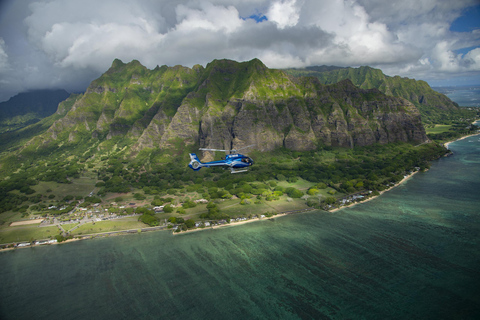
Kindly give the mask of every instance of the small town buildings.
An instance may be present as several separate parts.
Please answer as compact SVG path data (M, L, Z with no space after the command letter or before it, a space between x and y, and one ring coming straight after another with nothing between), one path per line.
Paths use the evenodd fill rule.
M24 247L29 246L32 244L28 243L19 243L15 246L20 247Z
M157 206L153 207L153 209L156 213L163 212L164 206Z

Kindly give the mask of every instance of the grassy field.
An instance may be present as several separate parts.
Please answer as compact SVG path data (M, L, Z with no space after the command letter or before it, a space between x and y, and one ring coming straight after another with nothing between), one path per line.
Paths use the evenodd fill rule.
M222 202L219 206L222 212L227 214L232 217L244 216L253 215L258 215L263 214L269 212L275 212L279 213L294 210L302 209L307 208L304 200L298 199L294 199L288 202L287 197L283 197L279 200L275 201L266 201L262 200L260 204L256 204L254 203L256 199L251 199L251 204L243 205L240 204L240 200L229 200Z
M145 224L137 220L137 217L128 218L110 221L105 221L95 222L95 224L89 223L83 225L71 232L73 236L85 234L97 233L101 233L105 232L125 230L132 229L138 229L148 227Z
M294 199L291 201L286 201L288 200L282 198L281 200L275 201L265 202L268 206L272 208L272 209L268 211L276 210L279 213L288 211L304 209L308 208L308 206L306 205L304 200L300 199Z
M70 230L76 226L80 224L81 223L76 222L78 223L74 223L64 224L62 225L63 229L68 232Z
M7 243L25 241L30 241L30 239L38 240L50 238L51 237L60 234L59 230L56 226L48 227L39 227L35 225L30 226L11 227L0 229L0 243Z
M0 220L4 221L4 222L1 228L8 227L11 222L18 221L22 220L21 213L17 212L8 211L0 214Z
M71 184L62 184L54 182L41 182L37 185L31 187L37 192L44 195L51 194L55 195L55 200L59 200L63 199L66 195L81 196L86 196L95 189L95 185L96 181L90 178L83 177L78 179L74 179ZM49 188L52 192L46 192Z
M450 131L448 130L453 126L449 125L445 125L435 124L433 128L432 128L428 126L425 129L427 134L437 134L442 133Z
M277 185L285 188L289 187L293 187L300 190L305 191L309 188L315 185L316 184L302 179L298 179L296 182L292 183L290 183L286 181L279 181Z

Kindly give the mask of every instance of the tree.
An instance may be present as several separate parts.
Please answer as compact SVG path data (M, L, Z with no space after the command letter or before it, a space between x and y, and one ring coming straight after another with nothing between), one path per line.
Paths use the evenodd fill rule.
M150 226L157 226L159 225L159 221L155 216L148 214L145 213L140 216L139 220L146 224Z
M182 205L182 207L186 209L196 207L197 204L191 200L189 200L185 201Z
M186 224L187 228L191 228L195 226L195 221L193 219L189 219L185 221L185 226Z
M152 201L151 204L151 205L156 206L161 206L163 203L163 201L159 199L156 199Z
M336 202L336 198L335 197L331 197L331 196L326 198L322 201L326 204L334 204Z
M68 195L64 197L63 200L64 201L70 201L74 199L74 196L72 195Z
M139 193L135 193L134 195L134 199L137 200L142 200L146 199L146 196L143 194Z
M319 206L320 203L318 198L313 197L309 197L311 198L308 198L307 202L307 206L311 207L315 207L315 208Z
M303 196L303 192L295 188L291 187L290 187L286 189L285 192L289 197L294 198L301 198Z
M327 187L327 185L325 183L321 182L322 183L318 183L316 187L318 189L326 189Z
M170 213L174 211L174 208L169 204L168 204L164 206L163 211L166 213Z

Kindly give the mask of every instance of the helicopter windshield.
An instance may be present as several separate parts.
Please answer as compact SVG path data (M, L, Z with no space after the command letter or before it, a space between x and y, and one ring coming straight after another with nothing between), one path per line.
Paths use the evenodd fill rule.
M248 157L246 157L242 159L242 162L244 162L248 164L253 163L252 159Z

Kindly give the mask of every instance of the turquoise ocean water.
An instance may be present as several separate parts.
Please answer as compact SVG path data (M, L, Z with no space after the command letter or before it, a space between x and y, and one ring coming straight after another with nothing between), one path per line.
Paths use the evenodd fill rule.
M476 107L480 107L480 86L454 86L452 87L438 87L432 88L435 90L448 96L452 100L457 103L462 107L467 107L471 106Z
M316 212L294 215L238 226L174 236L167 232L157 232L75 242L68 244L15 250L0 253L0 319L480 319L480 135L450 144L455 155L434 162L429 172L419 173L402 185L371 201L333 213Z

